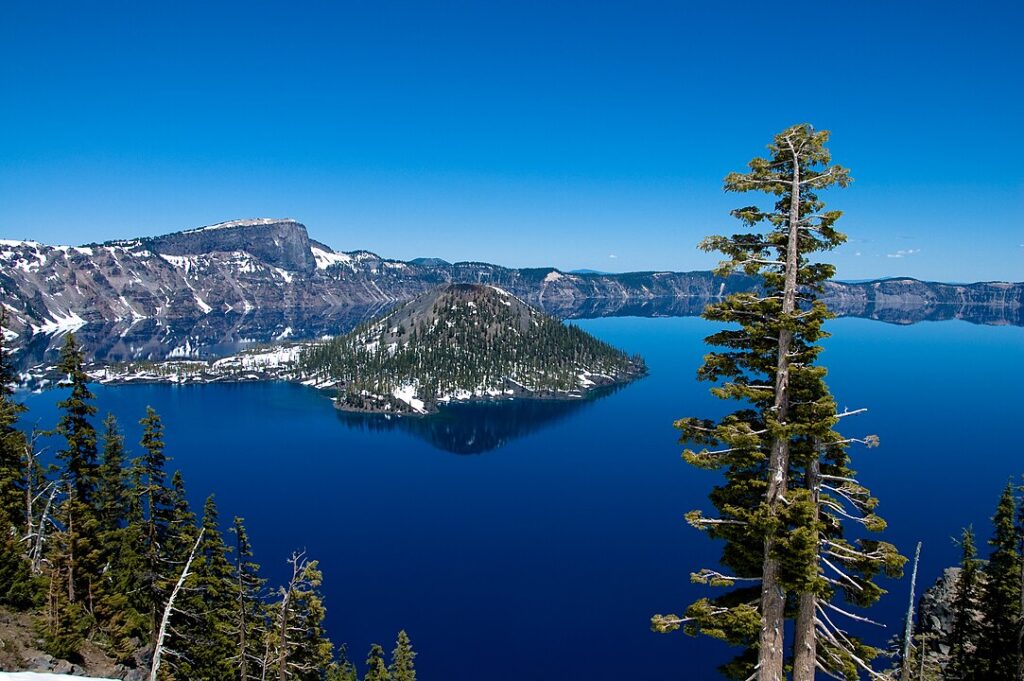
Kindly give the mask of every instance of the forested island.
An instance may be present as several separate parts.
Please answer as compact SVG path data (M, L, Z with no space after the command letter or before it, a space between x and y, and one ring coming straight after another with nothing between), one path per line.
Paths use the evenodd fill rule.
M447 284L417 298L383 318L364 324L344 336L306 348L299 357L300 375L319 384L337 383L342 386L338 398L339 408L362 411L401 411L424 413L452 400L495 399L514 397L549 398L580 398L595 388L626 382L647 373L643 358L629 355L578 329L541 312L503 290L484 285Z
M102 383L207 383L229 381L289 380L336 393L339 409L369 412L427 414L447 403L518 398L549 399L579 399L598 388L620 385L647 374L645 362L639 355L630 356L580 329L541 312L500 288L474 284L443 284L388 313L366 322L345 335L311 343L290 343L248 351L210 362L191 360L127 363L91 368L90 375Z

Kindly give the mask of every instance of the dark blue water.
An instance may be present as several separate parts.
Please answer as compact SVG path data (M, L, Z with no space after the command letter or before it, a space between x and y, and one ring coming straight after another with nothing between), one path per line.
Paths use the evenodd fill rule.
M360 661L372 640L390 647L396 630L405 627L420 652L418 663L424 681L610 679L712 679L729 650L714 641L648 632L649 616L656 612L678 612L706 589L689 584L689 572L714 563L719 547L683 523L684 512L706 505L706 493L717 477L682 463L671 421L685 415L716 416L728 408L693 379L711 325L697 318L646 319L620 318L584 321L580 326L629 351L644 354L652 375L602 398L566 406L468 408L446 425L365 423L341 415L318 393L293 385L130 386L96 389L101 410L115 412L137 442L137 422L148 403L164 415L169 452L184 474L194 505L215 491L222 516L244 515L259 558L273 581L284 579L288 553L302 547L322 562L331 638L348 644ZM1009 476L1024 472L1020 431L1024 377L1024 329L941 322L902 327L863 320L835 320L823 359L841 406L870 408L868 415L847 420L845 433L880 435L881 448L853 451L861 477L882 501L880 512L891 522L886 537L909 554L917 540L924 541L922 579L927 584L958 557L950 538L970 522L985 536L998 493ZM891 625L876 636L879 644L897 630L908 587L903 582L871 614ZM31 418L52 427L57 392L28 396Z

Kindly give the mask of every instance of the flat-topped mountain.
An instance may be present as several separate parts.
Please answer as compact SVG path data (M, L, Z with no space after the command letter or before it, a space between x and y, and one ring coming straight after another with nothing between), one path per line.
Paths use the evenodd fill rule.
M721 279L707 272L566 273L553 268L512 269L479 262L450 263L437 258L421 258L406 262L387 259L366 251L338 252L310 238L304 225L293 220L260 218L227 222L171 234L74 247L45 245L34 241L0 240L0 294L9 313L8 329L20 335L76 329L88 323L120 325L119 334L146 320L161 326L219 326L215 320L226 315L272 318L279 334L289 328L300 333L312 319L332 318L358 307L373 307L408 300L442 283L478 283L496 286L549 311L614 308L623 312L649 306L650 301L680 301L685 308L699 310L705 301L729 292L753 288L757 283L744 275ZM1024 283L939 284L904 278L884 281L828 284L825 301L839 314L872 317L896 322L920 319L964 318L985 323L1024 324ZM262 337L262 320L251 333Z
M338 406L351 410L424 412L433 410L437 404L458 400L527 397L568 398L581 397L594 388L624 383L647 373L642 358L629 356L572 325L568 325L532 307L504 290L480 284L446 284L419 296L389 314L361 325L347 335L304 348L298 365L303 378L316 384L339 384Z

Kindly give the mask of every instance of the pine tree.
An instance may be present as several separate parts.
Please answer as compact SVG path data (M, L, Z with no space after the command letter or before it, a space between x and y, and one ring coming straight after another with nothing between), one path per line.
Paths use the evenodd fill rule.
M979 681L981 677L976 652L981 636L978 608L979 604L981 587L979 576L980 562L977 558L973 529L969 527L963 530L961 542L962 555L959 573L954 587L951 606L953 619L947 674L951 681Z
M166 598L167 558L177 549L182 552L181 542L173 547L172 519L176 511L181 516L184 510L174 508L170 490L165 486L166 474L162 423L157 413L147 406L147 414L140 422L144 430L140 442L144 453L134 460L131 472L135 494L139 503L132 513L134 517L128 534L138 539L139 573L136 577L140 585L135 592L136 610L149 616L149 625L147 629L152 644L155 640L161 608Z
M265 580L259 576L259 565L254 562L252 549L241 517L235 517L231 531L235 536L235 564L234 569L236 585L235 592L236 602L234 606L234 627L235 651L233 656L239 681L247 681L251 678L259 678L262 670L264 645L266 633L266 617L262 597Z
M1019 666L1019 635L1021 588L1021 561L1016 525L1016 503L1013 483L1008 483L1001 496L993 520L994 533L988 544L992 547L988 562L984 569L986 583L981 603L983 623L982 636L977 650L984 667L985 678L992 681L1019 681L1017 674Z
M89 419L96 414L93 395L88 387L89 378L84 369L84 356L77 344L73 333L69 333L61 350L59 369L64 373L71 390L67 398L57 404L63 413L56 430L66 441L66 447L58 454L66 466L69 479L75 488L75 495L84 506L91 507L97 480L97 439L95 430Z
M96 506L99 524L100 539L106 559L115 554L120 544L119 531L126 525L128 513L128 483L125 467L125 456L124 439L119 430L116 418L113 414L109 414L104 421L102 456L98 471L98 484L96 498Z
M371 647L366 660L366 672L362 681L391 681L384 657L384 650L380 645L375 643Z
M811 253L830 250L846 240L834 227L842 212L826 211L816 192L832 186L844 187L851 181L847 169L833 164L825 145L830 135L799 124L780 133L769 147L770 157L752 159L749 173L732 173L725 180L726 192L764 191L776 198L771 210L749 205L732 212L748 231L764 224L765 231L707 238L700 247L722 252L726 258L715 272L722 277L741 271L760 280L760 291L734 294L705 308L705 319L738 324L741 328L723 330L705 339L719 349L708 354L697 377L716 383L711 392L719 398L740 400L745 406L717 422L689 417L676 422L682 441L706 446L702 451L686 450L683 458L697 467L724 471L726 481L709 495L719 517L692 511L686 518L694 526L725 542L721 562L732 574L706 569L692 574L692 580L716 586L744 585L723 597L697 600L683 615L657 615L651 620L655 630L706 634L748 649L725 671L742 679L753 674L766 681L783 678L786 605L796 596L797 609L794 680L813 679L819 645L826 648L830 674L850 675L877 652L839 634L836 626L818 626L817 608L828 608L837 588L859 605L870 605L883 592L871 581L878 571L897 576L904 561L890 544L864 541L853 544L843 539L841 519L852 517L869 530L881 530L885 525L873 512L876 502L865 488L852 480L846 448L851 441L874 445L877 438L844 438L832 429L842 417L824 381L825 369L814 364L826 335L821 326L831 315L818 297L835 268L808 260ZM834 567L841 574L825 577L822 566ZM842 560L824 560L823 546L831 559L842 553Z
M307 560L304 553L294 553L288 562L292 567L292 576L287 585L279 590L280 600L271 606L272 629L268 637L268 647L274 652L270 667L278 681L299 680L319 680L324 671L329 668L333 655L333 646L325 636L322 624L326 613L319 590L322 578L316 561Z
M3 330L6 324L6 309L0 304L0 603L22 608L31 604L31 588L27 545L22 537L26 524L26 487L25 450L28 445L26 438L16 425L25 408L13 399L14 371L7 352ZM32 537L25 537L29 542Z
M184 678L212 681L230 681L237 678L234 663L235 643L230 634L236 599L236 584L234 572L218 524L218 514L214 500L211 495L205 502L201 528L202 535L196 551L187 590L180 595L175 607L177 612L172 618L175 632L167 644L175 653L173 664L176 674Z
M99 526L94 507L97 482L97 437L90 418L96 414L93 395L88 387L89 378L84 369L84 357L71 332L67 337L61 351L59 368L67 376L66 381L70 387L70 394L57 405L63 411L55 431L65 439L65 447L57 453L65 468L65 475L68 482L68 492L63 502L64 507L62 515L65 520L66 546L62 556L66 563L69 604L84 599L90 611L93 605L93 576L98 574L102 557L99 539Z
M416 654L413 650L410 640L405 630L401 630L398 634L396 645L392 653L391 662L389 669L390 681L416 681L416 675L414 661Z
M347 659L347 646L343 643L338 649L336 660L330 665L325 676L326 681L359 681L358 672L354 663Z

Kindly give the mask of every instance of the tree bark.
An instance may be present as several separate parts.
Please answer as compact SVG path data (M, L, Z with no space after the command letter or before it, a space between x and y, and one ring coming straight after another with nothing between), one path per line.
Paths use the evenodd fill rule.
M915 553L914 564L911 579L909 600L905 623L904 638L901 667L901 681L911 681L910 657L910 653L912 642L913 616L915 601L916 582L920 555L922 543L918 541ZM923 657L923 649L918 653Z
M793 681L814 681L817 661L816 636L815 625L817 598L814 592L806 592L799 595L798 613L794 631L794 656ZM810 491L814 510L813 522L817 523L820 510L820 459L816 456L810 462L807 478L807 486ZM818 532L816 528L813 534L813 541L817 544L819 540ZM818 560L814 562L817 570Z
M759 639L758 681L781 681L784 677L783 662L785 593L779 581L779 562L774 556L774 536L770 534L765 537L761 600L762 627ZM789 140L793 164L782 311L784 319L795 311L798 261L798 242L800 211L800 163L797 152ZM789 437L777 438L773 440L769 462L769 477L766 498L769 513L775 514L786 490L789 461ZM774 406L774 418L782 425L787 421L789 402L789 352L794 337L788 327L779 331Z
M153 659L150 673L149 681L157 681L160 667L164 641L166 635L170 617L173 610L173 604L189 574L191 566L203 536L204 529L201 529L195 543L177 582L170 595L162 616L154 650Z

